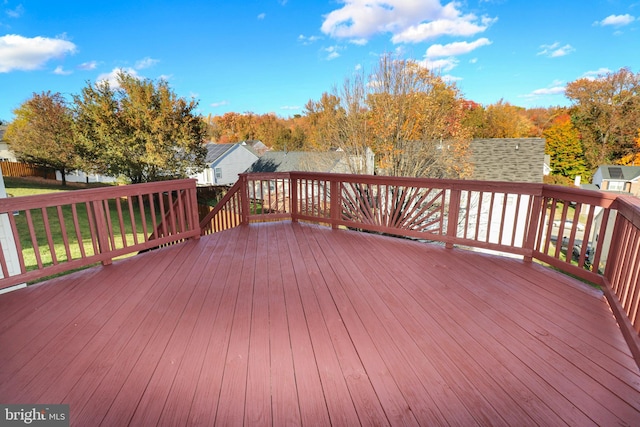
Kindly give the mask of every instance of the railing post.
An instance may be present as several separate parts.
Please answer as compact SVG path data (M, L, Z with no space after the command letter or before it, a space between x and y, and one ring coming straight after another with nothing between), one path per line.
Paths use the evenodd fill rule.
M248 178L246 174L241 174L240 176L241 186L240 190L241 212L241 224L248 224L249 222L250 205L249 201L249 197Z
M461 192L460 189L452 188L450 191L449 202L447 230L447 237L451 240L445 244L446 248L451 249L453 248L453 244L452 240L455 240L457 233L459 216Z
M338 222L341 218L342 194L341 182L333 178L330 182L330 209L331 225L333 229L338 229Z
M96 200L92 202L93 210L99 250L100 254L104 254L110 252L108 228L105 219L105 212L103 202L103 200ZM112 264L112 258L108 258L101 261L104 266Z
M524 262L532 262L535 248L535 244L539 228L540 228L540 220L544 199L543 195L531 195L532 199L530 211L529 220L526 226L525 239L523 243L523 247L527 252L528 254L524 256Z
M191 218L189 222L191 230L198 230L200 221L199 214L199 209L197 199L197 190L194 182L193 186L186 191L186 199L184 202L186 213ZM200 234L199 232L193 239L200 239Z
M291 217L292 222L298 222L298 199L299 201L298 192L298 180L292 173L289 176L290 207Z

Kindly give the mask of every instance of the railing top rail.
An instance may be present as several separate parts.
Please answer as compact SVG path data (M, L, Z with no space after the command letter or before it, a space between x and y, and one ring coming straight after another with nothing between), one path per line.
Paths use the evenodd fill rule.
M558 199L575 202L583 203L587 203L598 206L605 207L613 207L613 205L619 196L618 194L578 188L555 185L544 184L543 189L544 195Z
M616 204L615 206L619 214L623 215L629 221L636 227L640 229L640 198L630 196L618 195L616 199Z
M355 183L376 184L398 184L406 186L416 186L420 187L431 186L448 189L462 189L491 191L498 190L502 192L510 192L534 195L541 195L544 184L515 182L505 182L470 180L442 179L434 178L412 177L403 177L379 175L347 174L316 172L293 171L291 172L269 173L247 173L239 175L254 179L290 178L301 179L314 179Z
M291 172L261 172L257 173L245 173L239 174L240 177L245 176L250 178L254 180L258 180L263 179L263 180L270 179L286 179L290 178Z
M195 188L195 179L181 179L179 180L171 180L121 186L114 186L61 192L8 198L2 199L0 206L0 213L7 213L19 210L43 208L47 207L79 202L101 200L108 198L134 196L186 188Z

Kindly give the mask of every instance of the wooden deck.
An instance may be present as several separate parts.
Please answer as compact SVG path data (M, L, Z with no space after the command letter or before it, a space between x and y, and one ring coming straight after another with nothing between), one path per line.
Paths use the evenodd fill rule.
M0 297L0 403L68 403L72 425L325 425L573 425L640 425L640 374L604 298L590 287L537 264L400 239L285 222L240 227L48 281Z

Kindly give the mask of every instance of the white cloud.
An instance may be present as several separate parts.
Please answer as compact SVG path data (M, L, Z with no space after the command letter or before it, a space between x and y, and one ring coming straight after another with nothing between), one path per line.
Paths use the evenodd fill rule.
M582 77L590 80L594 80L612 72L611 70L605 67L602 67L597 70L593 70L585 72Z
M342 49L338 46L331 46L323 49L327 54L326 59L328 60L332 60L337 58L340 57L340 53L338 52Z
M299 110L302 108L299 106L283 106L279 108L283 110Z
M120 72L126 73L136 78L140 78L136 70L132 68L114 68L111 72L102 74L98 76L97 81L99 83L108 83L111 88L116 88L120 87L118 82L117 77Z
M159 62L159 60L148 57L138 60L135 64L134 68L138 70L149 68L153 66Z
M481 38L471 42L455 42L444 45L440 44L435 44L429 47L426 52L426 58L432 58L454 56L466 54L482 46L489 45L493 42L486 38Z
M427 68L432 71L440 73L444 72L448 72L454 69L458 65L459 61L453 57L438 59L433 60L429 59L424 60L419 62L420 65Z
M357 45L362 46L366 45L368 43L368 39L364 38L356 38L358 39L353 39L349 40L349 43Z
M72 71L64 70L64 69L61 65L57 66L53 72L54 74L61 75L68 75L72 74Z
M576 50L569 44L563 45L562 47L558 41L550 45L541 45L540 48L541 50L536 54L539 55L546 56L552 58L565 56L571 53Z
M562 95L565 91L565 83L559 80L554 80L548 87L536 89L529 93L521 96L521 97L529 99L534 99L547 96Z
M266 17L266 13L259 13L261 14L257 15L257 19L260 20L264 20Z
M0 73L9 72L15 70L33 70L41 68L45 63L52 59L62 57L67 54L72 54L76 52L76 45L69 41L59 38L55 38L37 37L29 38L13 34L0 37Z
M565 86L552 86L554 87L543 88L534 90L531 94L535 96L552 95L563 94L565 91Z
M636 18L628 14L622 15L611 15L603 19L604 20L594 22L594 25L607 26L613 26L618 27L625 26L634 22Z
M456 36L472 36L487 29L497 19L486 17L478 17L471 13L465 14L460 11L461 3L454 1L442 6L439 0L344 0L342 7L327 14L321 27L322 32L336 38L359 39L368 39L374 35L382 33L391 33L393 43L415 43L445 35Z
M229 101L225 100L217 102L215 102L211 103L210 106L215 108L224 106L229 105Z
M24 8L21 3L20 5L13 9L9 9L5 11L6 15L10 17L11 18L18 18L24 14Z
M455 76L448 74L441 76L442 80L446 82L447 83L455 83L462 80L464 78Z
M480 25L473 22L476 19L475 15L467 15L456 20L444 19L437 20L412 27L403 32L392 37L393 43L407 42L411 42L415 43L445 35L450 36L472 36L487 29L489 25L496 21L493 20L486 24Z
M317 41L322 39L322 37L316 36L305 36L301 34L298 36L298 40L304 44L304 45L308 45L313 43Z
M92 70L96 69L98 64L97 61L88 61L90 62L86 62L79 65L78 68L82 70Z

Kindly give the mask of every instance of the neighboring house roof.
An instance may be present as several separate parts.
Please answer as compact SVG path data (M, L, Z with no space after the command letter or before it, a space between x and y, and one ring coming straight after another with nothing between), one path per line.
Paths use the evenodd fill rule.
M599 167L603 180L632 181L640 178L640 166L632 166L610 165L603 165Z
M343 161L345 156L344 152L324 152L266 151L246 172L286 172L295 171L318 172L333 172L344 173L348 172L347 166Z
M237 144L230 143L228 144L224 144L208 143L205 145L207 149L207 155L204 163L210 164L215 162L222 157L228 152L234 148Z
M528 182L539 183L543 182L543 178L545 159L545 138L491 138L489 139L473 139L470 144L470 160L473 165L473 171L471 179L480 180L517 182Z
M259 157L263 155L265 152L269 150L269 149L262 141L258 140L245 140L247 141L242 141L241 144L243 145Z

